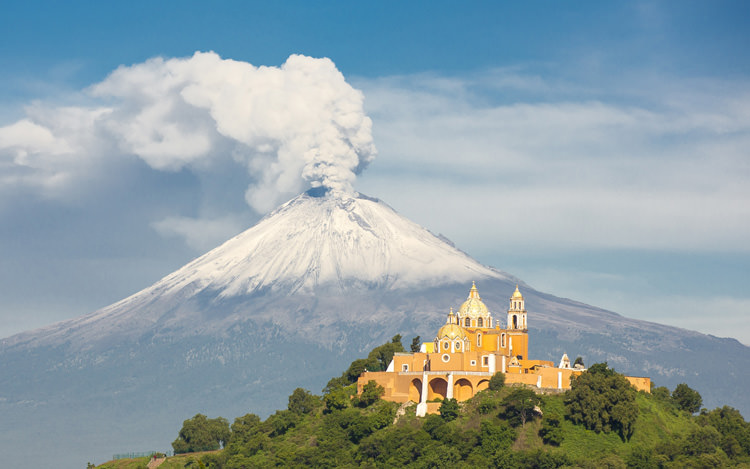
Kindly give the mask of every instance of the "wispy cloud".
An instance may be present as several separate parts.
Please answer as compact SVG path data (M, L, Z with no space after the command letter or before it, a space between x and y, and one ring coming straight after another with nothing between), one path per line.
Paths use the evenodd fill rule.
M426 225L455 237L463 245L527 246L686 249L747 251L750 234L750 140L750 86L734 83L706 82L704 88L693 90L691 99L682 99L689 84L675 80L630 100L592 99L580 85L546 83L537 77L528 88L537 94L522 101L506 102L497 90L517 89L527 75L502 72L503 79L494 87L474 77L445 80L426 75L358 81L368 97L366 105L375 122L375 134L383 156L358 183L362 192L390 193L390 201ZM387 190L392 185L407 189L401 192ZM609 90L610 96L618 96L617 90ZM623 87L625 95L633 88ZM482 229L475 229L480 218Z

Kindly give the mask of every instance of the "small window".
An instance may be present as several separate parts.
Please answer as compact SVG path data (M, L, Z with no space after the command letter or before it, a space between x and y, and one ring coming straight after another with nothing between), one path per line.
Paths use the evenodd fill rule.
M402 364L402 371L404 372L408 372L409 370L409 365L407 364Z
M460 341L456 341L455 344L455 350L459 350L460 351L462 347L462 345Z
M449 342L445 341L444 343L443 341L443 347L445 350L449 349Z
M446 363L450 361L450 355L448 354L443 354L441 357L442 361Z
M505 347L506 345L506 334L502 333L504 334L501 334L501 347Z
M471 325L471 323L470 318L466 318L465 321L465 327L470 327Z
M477 326L479 327L483 327L483 318L478 318L477 321Z
M483 356L482 359L482 366L486 366L485 367L489 365L489 357L487 356Z
M476 366L476 360L471 360L470 363L471 366Z
M480 332L477 336L476 343L477 341L477 347L481 347L482 343L482 336Z

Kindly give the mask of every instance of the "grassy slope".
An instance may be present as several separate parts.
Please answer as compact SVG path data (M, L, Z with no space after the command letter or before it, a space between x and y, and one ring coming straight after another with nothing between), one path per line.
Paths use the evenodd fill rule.
M168 457L165 462L160 465L158 469L181 469L185 468L198 467L198 462L203 455L213 453L217 453L217 451L210 451L206 452L199 452ZM142 458L127 458L110 461L98 466L99 469L141 469L145 468L150 460L147 456Z

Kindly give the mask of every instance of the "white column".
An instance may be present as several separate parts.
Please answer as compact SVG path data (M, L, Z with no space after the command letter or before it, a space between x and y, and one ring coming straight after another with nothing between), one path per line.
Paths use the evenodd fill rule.
M542 377L543 376L539 375L537 381L537 388L541 388L542 386Z
M416 415L419 417L423 417L426 415L427 405L426 401L427 401L428 380L428 376L426 372L423 372L422 389L421 395L420 402L417 406L416 411Z
M448 381L446 395L446 399L450 399L453 398L454 377L452 372L451 371L448 375Z
M506 365L506 357L504 354L502 357L502 372L505 373L507 372Z
M558 373L558 390L562 390L562 373L560 370Z
M489 372L493 374L496 372L496 355L494 354L490 354L488 358Z

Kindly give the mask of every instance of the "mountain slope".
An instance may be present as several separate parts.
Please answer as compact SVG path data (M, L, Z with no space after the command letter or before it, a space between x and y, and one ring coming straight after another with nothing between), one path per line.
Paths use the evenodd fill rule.
M539 292L510 275L485 266L397 213L383 203L363 196L343 197L312 191L288 202L251 228L147 288L100 311L0 340L0 454L25 454L8 465L28 464L28 453L33 452L36 466L60 465L59 451L70 457L62 467L79 467L86 458L104 460L113 453L155 449L152 443L175 433L184 419L196 413L230 416L253 412L263 415L285 406L286 396L299 385L317 392L359 354L399 333L430 338L444 321L449 307L461 305L474 279L485 302L498 320L503 320L508 298L519 282L529 311L531 357L556 361L564 353L583 356L587 363L605 360L624 374L650 375L660 386L687 382L702 393L706 406L729 404L750 413L750 399L742 391L750 382L744 370L750 366L750 350L736 341L627 318L611 312ZM32 451L41 438L49 452Z
M202 306L175 309L174 305L199 303L209 297L209 305L227 305L238 299L274 296L328 296L357 295L364 291L394 291L417 287L428 288L455 282L466 283L478 278L510 279L507 275L486 267L418 225L399 215L383 202L367 197L332 197L321 191L309 191L284 204L251 228L134 295L94 313L2 340L4 346L53 345L68 342L92 344L117 334L134 338L152 330L168 329L171 335L176 329L185 334L221 332L243 318L254 317L252 310L226 316L225 312L214 314L205 321L206 311ZM335 319L332 315L324 315L318 319L328 324Z

